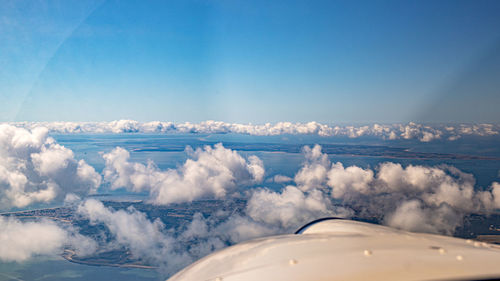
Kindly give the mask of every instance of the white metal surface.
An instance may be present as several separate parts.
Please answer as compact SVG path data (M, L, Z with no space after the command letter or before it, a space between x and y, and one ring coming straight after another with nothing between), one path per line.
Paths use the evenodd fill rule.
M327 220L313 224L297 235L284 235L264 238L246 242L221 250L202 259L189 266L169 279L170 281L185 280L242 281L269 280L443 280L482 279L500 277L500 249L497 245L437 235L411 233L373 224L346 220Z

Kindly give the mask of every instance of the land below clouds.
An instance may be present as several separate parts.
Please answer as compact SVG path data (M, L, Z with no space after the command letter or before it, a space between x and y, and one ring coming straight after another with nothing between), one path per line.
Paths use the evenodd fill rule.
M191 222L195 214L199 213L206 217L210 216L214 211L226 211L230 214L241 212L245 206L246 201L239 199L235 199L230 201L222 200L201 200L190 203L172 204L165 206L158 206L147 204L137 200L132 201L112 200L116 196L110 195L104 197L110 197L109 201L102 201L105 206L117 210L125 210L129 208L133 208L138 211L146 214L147 218L152 221L160 219L167 229L177 229L182 228ZM79 229L80 234L90 237L96 240L102 240L102 232L107 230L101 225L90 224L88 220L78 215L76 207L54 207L33 210L17 211L0 213L1 216L12 217L24 221L33 220L48 219L63 223L68 224ZM157 267L133 256L128 249L124 248L98 251L90 256L81 257L76 254L74 250L67 248L60 255L68 261L81 264L95 266L108 266L126 268L157 269ZM106 238L108 242L112 240L112 236L108 233Z
M323 152L329 155L338 155L347 156L391 158L398 159L442 159L465 160L500 160L498 157L493 157L474 155L446 153L436 153L412 151L412 149L401 147L394 147L379 145L356 145L334 144L320 144ZM250 143L224 142L224 146L233 150L251 152L259 151L266 152L301 153L305 144L284 144L262 143ZM131 148L132 151L139 152L177 152L186 150L184 146L176 144L163 143L165 144L157 144L147 147L143 146L136 148ZM205 145L213 145L218 142L206 142Z
M197 212L207 217L217 211L226 211L232 214L243 212L246 203L244 199L222 200L199 200L191 203L171 204L164 206L155 206L139 201L113 201L110 195L110 201L103 201L104 205L115 210L124 210L131 207L146 214L149 220L160 219L165 225L167 229L179 229L184 227L192 221ZM80 233L97 240L102 239L99 235L106 229L99 225L94 225L77 214L76 207L55 207L42 209L1 213L0 215L13 217L22 220L37 220L44 218L68 224L79 229ZM91 266L107 266L125 268L158 269L157 267L135 257L125 248L99 251L89 256L78 256L72 249L66 248L60 255L68 261ZM463 226L457 228L453 236L493 243L500 244L500 214L469 214L464 219ZM350 219L374 223L381 223L381 218L373 217L362 217L356 214Z

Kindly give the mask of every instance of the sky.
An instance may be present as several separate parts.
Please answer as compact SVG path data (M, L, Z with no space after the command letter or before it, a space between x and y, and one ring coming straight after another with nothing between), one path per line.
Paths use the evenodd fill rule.
M0 8L0 121L108 121L122 119L145 121L199 122L205 120L218 120L227 122L258 123L285 121L300 122L316 121L325 123L402 122L498 122L500 118L500 40L500 1L319 1L286 0L264 1L189 0L175 1L17 1L5 0Z

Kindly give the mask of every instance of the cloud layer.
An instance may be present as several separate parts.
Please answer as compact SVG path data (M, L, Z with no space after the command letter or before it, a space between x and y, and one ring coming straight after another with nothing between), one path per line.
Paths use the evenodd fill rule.
M415 139L425 142L441 139L453 141L465 136L489 136L498 135L500 131L500 125L486 124L433 125L426 125L413 123L403 124L376 124L361 126L332 126L315 122L302 123L280 122L273 124L268 123L261 125L230 123L215 121L207 121L199 123L177 123L156 121L143 123L132 120L120 120L109 122L18 122L9 124L30 129L41 127L48 128L49 132L60 133L171 133L215 134L232 133L262 136L279 135L316 135L325 137L336 136L355 138L368 136L391 140L400 139Z
M25 222L6 217L0 217L0 245L9 245L0 249L0 259L7 261L23 261L35 255L56 254L68 246L83 255L102 249L126 249L136 258L159 267L168 275L197 259L218 249L249 239L273 234L290 233L309 221L326 216L374 218L386 225L412 231L451 234L463 223L464 216L473 213L488 213L500 208L500 184L495 182L485 189L478 188L472 175L446 165L434 166L406 165L389 162L382 163L374 168L347 166L339 162L333 163L318 145L303 148L304 162L293 178L280 175L266 175L276 184L281 184L280 190L254 186L262 183L266 173L262 160L255 156L244 157L237 152L218 144L196 149L187 148L188 160L174 169L161 170L151 160L146 164L131 161L129 151L119 147L103 155L105 166L103 173L104 180L111 189L125 188L132 192L147 192L149 196L148 204L188 203L199 199L216 198L228 203L242 200L244 207L235 211L215 210L209 215L197 213L188 224L169 229L159 219L150 220L147 215L132 208L115 210L94 199L88 199L76 203L78 215L95 225L103 226L110 234L109 239L94 241L79 234L77 230L46 220ZM76 160L72 151L58 144L48 136L48 129L36 128L31 131L8 125L0 125L0 199L3 207L22 207L37 203L67 198L79 200L78 196L94 192L101 183L101 176L82 160ZM409 137L418 133L408 130L404 133Z
M312 147L305 146L303 150L305 161L293 179L273 176L272 181L287 183L280 192L264 188L253 188L242 191L241 187L261 182L265 172L260 158L250 156L247 161L237 153L218 144L214 146L189 152L193 156L177 169L161 171L152 162L147 165L129 162L127 150L118 148L103 156L106 160L105 178L113 188L124 187L132 191L149 191L150 201L155 204L163 204L189 202L201 198L222 198L231 199L235 194L248 198L245 214L252 221L274 226L289 231L312 219L327 216L349 217L355 213L365 217L373 217L389 225L407 230L451 234L462 223L464 215L472 213L485 213L500 208L500 184L494 183L485 191L475 191L475 180L473 176L450 166L443 165L434 167L415 165L402 166L401 164L389 162L381 163L373 170L355 166L344 167L340 162L332 163L319 145Z
M167 276L191 262L216 250L245 240L274 234L291 233L309 221L326 216L375 218L384 224L405 230L447 234L453 234L454 230L463 223L464 216L473 213L488 213L500 207L500 183L494 183L484 191L474 190L475 180L473 176L450 166L429 166L409 165L405 167L397 163L387 162L370 169L354 166L345 167L342 163L332 163L319 145L303 148L305 161L293 179L289 178L283 179L283 188L277 192L266 187L235 190L232 183L253 180L250 161L244 159L235 152L218 145L191 152L194 156L176 170L158 171L151 162L148 166L128 161L128 155L121 151L124 156L118 163L127 166L131 175L138 173L138 179L153 177L164 178L163 174L172 173L185 176L186 165L199 165L217 160L218 165L240 168L231 170L231 182L231 188L225 189L223 199L227 202L234 200L234 193L244 198L245 205L242 210L234 212L215 210L209 215L195 214L189 224L175 229L167 229L160 220L150 221L146 215L132 208L125 210L113 210L94 200L88 200L80 205L79 213L94 223L104 225L114 236L117 244L130 250L133 255L160 267ZM134 179L123 180L120 176L108 178L129 186L130 190L142 191L152 186L134 183ZM210 182L211 173L196 174L197 183ZM218 196L211 185L201 185L212 198ZM188 196L175 196L177 202L189 202L194 199ZM108 161L108 165L116 168L116 161ZM189 184L184 182L181 186L184 191ZM234 173L239 169L246 173ZM175 175L176 180L184 178ZM211 160L205 162L204 156ZM239 163L234 166L227 163ZM208 168L202 165L201 170Z

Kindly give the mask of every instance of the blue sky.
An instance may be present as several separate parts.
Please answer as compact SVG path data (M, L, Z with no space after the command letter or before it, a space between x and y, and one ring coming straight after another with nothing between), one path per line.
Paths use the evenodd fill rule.
M495 122L500 119L500 24L500 1L494 1L261 1L191 0L173 1L7 1L0 6L0 121L104 121L127 118L142 121L159 120L181 122L213 119L230 122L260 123L281 121L358 122L404 122L408 121L465 122Z

